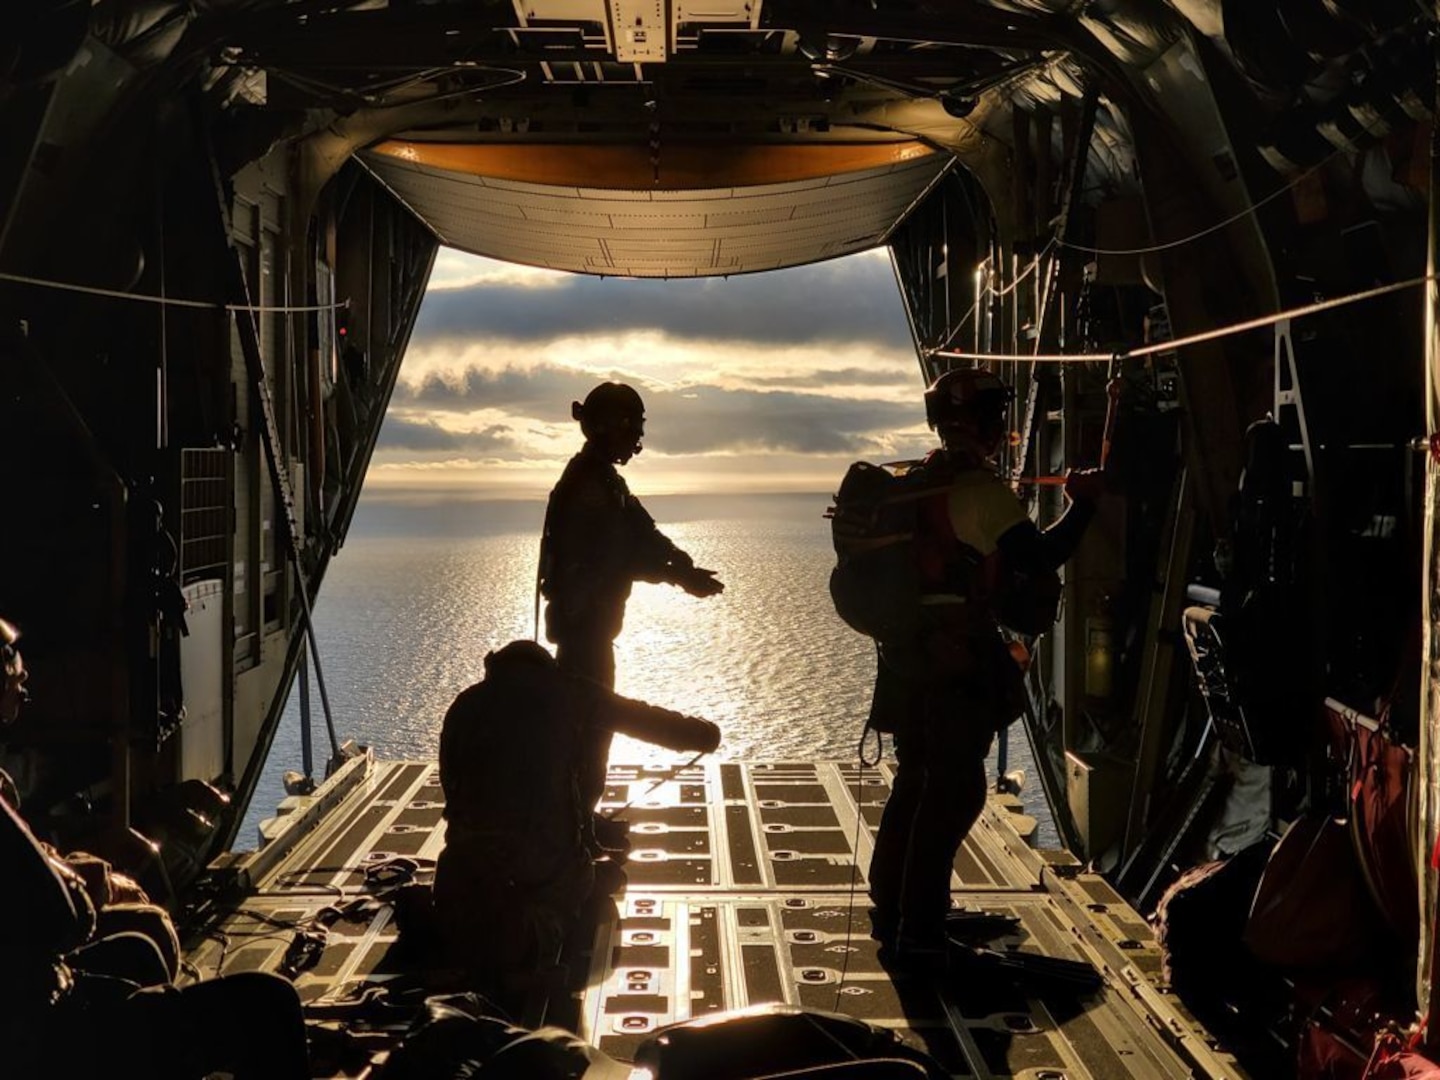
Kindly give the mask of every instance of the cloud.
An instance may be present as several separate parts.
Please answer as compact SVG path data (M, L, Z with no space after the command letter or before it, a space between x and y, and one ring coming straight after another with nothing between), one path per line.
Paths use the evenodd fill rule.
M904 387L913 391L917 377L916 370L890 370L850 367L842 369L831 370L817 369L813 371L779 375L752 375L746 380L757 387L792 388L812 388L818 385L845 386Z
M815 266L723 279L623 280L571 274L532 280L477 270L474 284L430 289L419 314L414 343L500 339L538 343L568 336L653 330L676 340L744 342L775 346L805 343L867 342L882 348L909 352L914 348L888 261L870 256L842 259ZM465 281L463 267L448 267L446 281Z
M454 373L431 372L416 383L398 382L391 400L397 403L459 412L492 409L552 423L570 421L570 401L595 381L573 370L551 365L541 364L528 368L510 367L494 370L471 366Z
M393 396L367 483L397 498L542 497L582 441L569 406L604 378L628 382L640 390L647 404L646 451L626 467L627 480L646 493L831 491L851 460L892 461L921 455L935 443L924 424L920 375L887 255L874 252L815 266L723 280L623 281L528 270L443 251Z
M506 263L474 256L449 248L440 248L428 284L429 290L441 290L481 286L501 285L525 288L545 288L554 286L573 276L566 272Z
M647 424L647 442L661 452L678 455L751 450L767 450L803 454L861 453L873 446L876 438L915 424L919 411L912 405L782 391L728 390L700 386L677 392L656 393L646 411L655 419Z
M454 430L445 428L432 419L411 419L392 410L383 422L377 440L377 450L427 452L442 451L486 454L516 449L508 426L498 424L476 431Z
M698 454L761 449L806 454L858 453L896 431L915 428L924 418L918 394L907 401L885 401L867 397L848 397L817 391L734 388L701 384L669 388L641 385L647 412L646 445L663 454ZM394 401L408 409L431 409L453 414L490 413L560 425L570 423L569 403L578 393L576 372L542 364L529 369L509 368L493 371L470 367L453 378L432 373L415 384L398 384ZM405 436L414 449L444 449L443 430L432 423L406 422ZM509 426L486 429L509 434ZM426 438L437 440L428 446L421 443Z
M643 387L673 388L693 384L756 389L802 389L841 396L865 394L895 401L913 400L919 393L919 369L912 350L882 350L864 342L788 345L671 339L655 331L581 335L528 344L505 340L482 340L422 343L408 351L401 377L412 389L436 380L425 392L447 401L465 382L480 377L499 381L508 369L523 372L546 368L555 370L548 392L557 396L533 404L560 410L568 420L567 401L583 396L600 379L615 379Z

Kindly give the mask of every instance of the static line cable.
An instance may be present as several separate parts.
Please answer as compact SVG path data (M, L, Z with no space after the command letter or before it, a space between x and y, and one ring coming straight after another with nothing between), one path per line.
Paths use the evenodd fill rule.
M689 760L674 767L653 782L641 792L633 797L623 805L599 816L607 820L612 820L619 814L632 807L635 803L644 798L660 786L677 778L680 773L696 765L710 751L701 751Z
M271 313L306 313L331 311L351 306L348 299L325 304L309 305L257 305L225 304L208 301L190 300L116 290L0 272L0 280L39 287L118 299L150 303L157 305L232 312Z
M984 363L1006 363L1021 360L1044 363L1093 363L1142 358L1263 328L1288 320L1301 318L1413 288L1438 279L1434 276L1423 276L1314 303L1176 339L1147 345L1132 349L1120 349L1106 353L1045 354L1004 354L937 351L931 355L939 358Z
M1321 169L1343 151L1337 149L1314 166L1297 175L1286 184L1228 218L1186 237L1150 246L1130 249L1108 249L1091 247L1060 240L1061 246L1086 254L1117 256L1135 256L1156 253L1183 246L1217 232L1246 217L1252 215L1265 205L1290 192L1301 182Z

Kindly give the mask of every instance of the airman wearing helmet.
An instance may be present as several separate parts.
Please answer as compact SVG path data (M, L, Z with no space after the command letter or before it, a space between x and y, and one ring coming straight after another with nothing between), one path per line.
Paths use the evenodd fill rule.
M995 375L979 368L955 369L942 375L934 381L924 394L927 421L950 453L966 451L982 460L994 455L1006 433L1006 411L1013 398L1012 390Z
M550 496L541 548L540 591L545 599L545 634L556 646L560 668L613 689L615 679L613 642L622 629L626 604L635 581L674 584L697 598L717 595L724 587L713 571L701 568L661 532L617 471L641 451L645 420L643 400L632 386L608 381L593 388L583 402L572 403L572 413L587 441L566 467ZM591 806L604 791L610 740L609 732L596 731L581 778L581 794Z
M1024 700L1020 673L1000 633L999 584L1023 577L1056 580L1054 571L1074 553L1103 487L1097 470L1071 473L1064 488L1072 503L1063 518L1041 533L1007 482L995 470L992 460L1007 436L1011 388L989 371L967 368L943 373L925 392L926 418L942 444L924 463L944 488L919 508L915 543L922 584L921 612L913 639L882 643L870 724L895 735L897 768L877 835L870 871L873 934L882 944L882 959L903 967L930 968L943 963L951 868L958 848L983 809L987 788L984 765L994 734L1016 717Z
M611 463L623 465L641 451L644 425L644 405L639 393L627 384L611 382L598 384L587 396L584 403L572 402L572 418L579 422L586 440L609 452Z

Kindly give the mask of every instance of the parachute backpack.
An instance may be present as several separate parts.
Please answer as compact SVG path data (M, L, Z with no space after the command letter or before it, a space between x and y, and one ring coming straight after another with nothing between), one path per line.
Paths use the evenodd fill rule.
M837 563L830 575L830 590L836 611L849 627L880 642L905 637L916 625L921 590L919 563L915 542L921 500L948 490L949 476L918 461L878 465L860 460L849 467L826 514L830 521Z

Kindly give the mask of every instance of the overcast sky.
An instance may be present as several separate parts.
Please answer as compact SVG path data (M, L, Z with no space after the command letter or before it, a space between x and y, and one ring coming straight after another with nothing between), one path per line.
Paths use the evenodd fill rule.
M543 497L583 440L569 406L605 378L630 382L647 403L644 450L624 471L637 494L832 491L849 461L861 457L880 462L918 455L934 443L924 424L919 369L887 255L879 251L803 268L730 278L668 281L609 279L522 268L442 249L387 415L366 485L373 494L391 497Z

